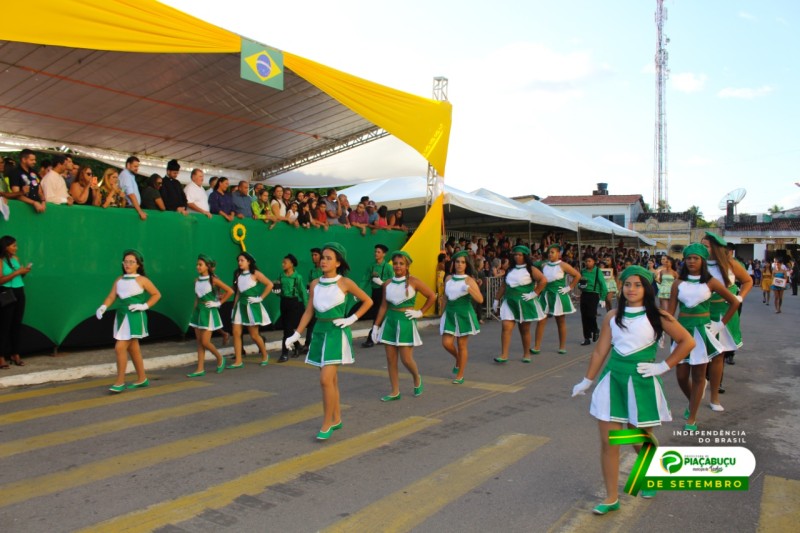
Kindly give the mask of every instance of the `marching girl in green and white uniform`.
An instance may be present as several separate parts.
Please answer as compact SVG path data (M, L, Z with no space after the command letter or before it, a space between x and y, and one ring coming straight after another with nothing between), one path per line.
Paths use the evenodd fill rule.
M682 391L689 401L689 406L684 414L686 421L684 429L690 431L697 431L696 419L697 413L705 391L707 365L711 358L720 353L723 348L717 337L735 313L740 303L725 287L709 273L707 265L708 251L705 246L699 243L692 243L684 249L684 264L679 274L679 279L674 282L670 302L669 312L673 317L680 304L679 322L695 339L696 344L686 359L681 362L676 371L677 380ZM730 306L720 322L712 322L710 316L712 292L722 297Z
M225 360L211 342L213 332L223 327L219 311L220 306L232 296L234 291L217 277L214 272L216 264L210 257L200 254L197 260L196 268L199 275L195 282L195 303L189 326L194 328L197 342L198 356L197 369L186 376L192 378L204 376L205 350L209 351L216 357L217 363L216 373L222 373L225 368ZM222 296L218 299L218 291L222 291Z
M234 339L234 348L235 360L233 365L228 365L229 370L243 368L244 364L242 360L243 327L247 327L251 339L256 343L262 358L260 366L268 366L269 360L264 341L259 332L259 327L269 325L271 320L262 302L272 290L273 284L263 273L258 270L255 259L248 253L242 252L237 257L238 267L234 274L234 282L235 298L233 303L232 322L232 331Z
M616 298L619 291L617 284L617 274L616 263L613 257L605 258L604 267L600 269L603 274L606 284L607 289L606 300L606 309L608 313L613 307L613 299Z
M342 423L337 369L339 364L354 364L354 358L350 326L359 320L372 306L372 300L353 280L342 276L349 270L344 247L337 242L329 242L323 246L320 266L324 275L311 283L308 304L295 333L284 341L286 348L291 350L314 315L317 321L313 332L306 363L320 368L320 383L322 391L324 416L321 428L316 436L317 440L328 440L334 431L342 428ZM345 318L348 293L360 299L362 304L355 313Z
M548 261L543 266L542 271L547 281L547 286L540 296L540 303L546 315L537 325L535 346L530 352L537 355L541 349L541 343L549 316L555 316L558 330L559 342L558 354L566 354L566 338L567 334L565 316L576 311L570 297L570 293L581 279L580 273L570 265L561 261L561 249L559 245L553 244L548 249ZM572 284L567 284L566 275L572 276Z
M602 515L619 509L619 462L620 446L609 444L609 431L623 429L623 424L645 430L672 420L660 377L687 355L694 345L692 337L671 315L659 310L656 302L651 273L641 266L630 266L623 271L620 278L623 285L617 309L606 314L585 378L573 388L572 396L583 395L590 388L595 376L600 376L592 396L590 414L598 420L601 445L601 462L607 498L593 509L594 514ZM655 364L659 340L664 332L674 339L672 354L664 361ZM654 497L654 491L642 491L642 497Z
M512 250L514 266L507 271L504 280L493 303L493 308L499 311L499 315L502 322L501 343L501 355L493 359L498 363L507 363L508 355L514 325L517 324L521 336L523 352L522 362L530 363L529 351L531 347L531 335L530 331L531 323L543 319L545 315L539 300L539 296L545 289L547 281L541 271L531 265L530 256L530 250L527 246L517 245Z
M453 384L463 384L465 367L468 359L468 344L469 336L480 333L479 320L472 304L473 299L480 304L484 302L480 288L472 277L473 271L468 259L468 252L461 251L454 254L451 259L453 274L445 279L445 291L446 302L440 323L440 331L443 347L455 358L455 365L452 371L454 375Z
M711 232L707 232L701 242L707 249L710 255L707 263L710 274L727 288L736 298L741 303L753 286L753 279L739 262L728 257L727 242L719 236ZM724 407L720 404L719 393L723 377L724 367L724 359L743 345L740 324L740 316L738 312L733 314L726 326L721 329L718 339L722 346L720 354L713 357L708 367L710 382L710 409L719 412L724 411ZM713 295L710 304L710 318L712 322L719 322L721 318L728 311L728 305L723 298L718 295ZM736 284L737 279L741 284L741 293ZM722 275L723 270L727 275Z
M383 297L375 322L379 329L372 329L373 343L384 343L392 393L380 399L386 402L400 399L398 367L398 353L403 364L412 375L414 386L414 397L423 393L423 382L413 355L413 347L423 345L417 327L417 321L436 301L434 291L417 278L409 274L409 268L413 260L407 252L401 250L393 252L390 256L395 277L383 284ZM417 294L421 294L426 300L421 309L415 309Z
M139 340L148 336L146 310L153 306L161 298L161 294L151 281L145 277L144 262L142 255L138 251L130 249L123 252L122 269L123 275L115 281L109 294L97 311L96 316L99 320L111 305L116 312L114 327L114 337L117 341L115 346L117 369L117 380L108 390L114 393L119 393L126 389L125 377L128 353L137 373L138 381L126 387L132 389L147 387L150 383L146 376L140 348Z
M657 298L658 297L661 309L667 310L669 306L669 302L672 286L678 274L675 268L675 261L671 256L664 255L661 259L661 265L655 274L655 278L658 288Z

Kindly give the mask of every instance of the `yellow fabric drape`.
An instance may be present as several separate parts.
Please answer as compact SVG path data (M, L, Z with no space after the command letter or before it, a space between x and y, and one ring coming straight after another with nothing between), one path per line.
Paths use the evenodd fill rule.
M436 275L437 257L441 248L442 234L443 206L444 196L442 193L434 202L419 226L402 249L412 257L413 262L410 268L410 274L418 278L435 291L436 287ZM434 313L435 306L429 311L429 315ZM417 304L418 309L423 305L420 300Z
M240 53L242 37L153 0L2 0L4 24L0 25L0 39L12 41L96 50L149 53ZM406 143L422 155L436 170L440 176L444 177L451 124L452 107L449 102L420 97L365 80L284 51L284 66L353 111Z
M240 37L236 34L215 26L178 10L152 0L5 0L1 3L4 22L0 34L4 40L86 49L129 52L168 53L239 53L241 46Z
M423 98L374 83L292 54L284 51L284 65L350 109L379 126L417 150L437 171L440 176L444 176L451 124L452 107L449 102Z

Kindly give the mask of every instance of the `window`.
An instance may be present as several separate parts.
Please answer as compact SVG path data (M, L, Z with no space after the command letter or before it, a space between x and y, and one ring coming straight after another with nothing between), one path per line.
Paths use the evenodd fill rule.
M626 227L625 216L624 214L603 214L599 216L600 216L609 220L622 227ZM598 215L592 215L597 217Z

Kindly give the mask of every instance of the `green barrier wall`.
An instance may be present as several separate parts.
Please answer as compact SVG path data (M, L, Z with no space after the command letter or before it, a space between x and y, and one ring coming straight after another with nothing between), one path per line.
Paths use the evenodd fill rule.
M33 263L32 271L25 279L27 306L23 322L47 337L58 346L76 325L92 316L107 295L113 282L121 273L121 256L124 249L135 248L144 255L146 273L163 295L153 310L171 319L183 332L187 329L194 301L193 287L197 254L204 253L217 260L216 274L230 286L240 247L230 237L233 224L216 215L212 219L193 214L186 216L171 212L148 211L148 219L142 222L134 210L96 207L48 205L45 214L37 214L27 205L12 200L10 220L0 219L0 235L10 235L18 239L20 260L24 264ZM274 281L280 275L282 258L290 252L299 259L298 271L306 278L312 265L309 250L334 239L346 247L351 268L350 277L359 283L374 256L374 244L383 243L391 250L402 248L407 236L401 231L382 231L364 236L354 228L332 227L328 230L295 228L283 223L270 230L268 224L253 220L239 220L247 229L245 245L267 277ZM265 303L274 322L278 315L279 297L272 293Z

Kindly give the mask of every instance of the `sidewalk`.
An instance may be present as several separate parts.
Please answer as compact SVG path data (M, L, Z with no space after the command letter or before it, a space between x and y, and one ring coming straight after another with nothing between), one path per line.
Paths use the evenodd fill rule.
M113 345L95 349L69 352L59 352L59 356L45 355L35 355L24 357L25 366L12 366L8 369L0 370L0 389L21 386L76 380L82 378L112 376L116 375L115 355ZM169 340L143 343L142 348L145 366L148 371L186 366L188 371L197 362L196 340L192 338L185 341ZM282 336L282 331L261 331L262 336L265 340L271 363L277 364ZM354 339L366 338L372 326L368 321L360 321L353 326L352 333ZM233 355L232 341L225 347L221 347L221 337L214 336L213 342L223 356ZM438 327L439 318L418 320L418 328ZM258 351L254 343L245 343L244 347L247 354L252 355ZM206 361L215 361L214 355L206 353ZM127 372L134 372L132 364L129 359ZM244 339L249 340L249 336L245 335Z

